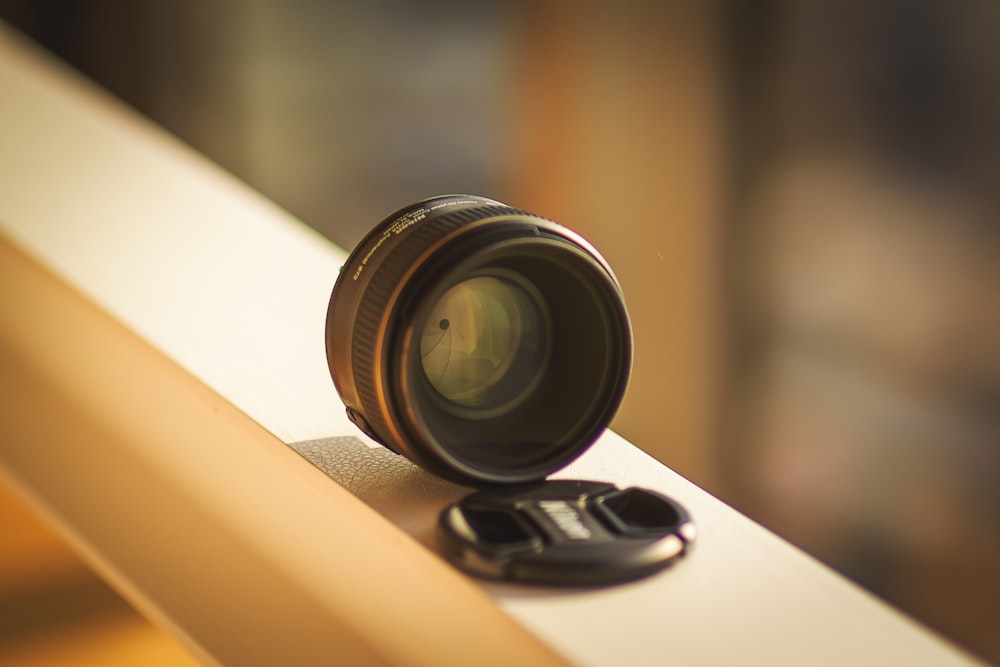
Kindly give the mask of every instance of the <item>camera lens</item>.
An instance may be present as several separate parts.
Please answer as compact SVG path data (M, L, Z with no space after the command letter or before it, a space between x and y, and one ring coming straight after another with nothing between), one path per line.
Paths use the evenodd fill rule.
M462 483L519 482L539 479L571 462L601 434L616 411L626 387L631 365L631 330L618 283L604 259L582 237L551 221L478 196L446 195L415 203L387 217L358 244L342 269L332 294L327 319L327 354L331 375L352 420L372 438L436 473Z

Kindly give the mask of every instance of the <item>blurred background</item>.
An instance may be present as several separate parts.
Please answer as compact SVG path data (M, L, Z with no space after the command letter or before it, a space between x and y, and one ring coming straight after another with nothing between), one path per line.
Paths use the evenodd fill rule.
M1000 132L1000 5L993 0L766 0L755 2L544 0L525 2L375 0L363 3L310 0L118 1L0 0L0 17L347 249L391 210L418 198L451 191L486 195L558 220L588 236L616 268L633 317L636 341L634 380L614 427L641 448L930 627L982 657L1000 663ZM4 538L0 553L0 658L24 664L25 645L68 626L65 614L26 614L29 606L81 609L78 618L95 618L78 599L88 575L22 579L15 540ZM184 661L164 639L150 642L170 665ZM12 525L33 520L8 497Z

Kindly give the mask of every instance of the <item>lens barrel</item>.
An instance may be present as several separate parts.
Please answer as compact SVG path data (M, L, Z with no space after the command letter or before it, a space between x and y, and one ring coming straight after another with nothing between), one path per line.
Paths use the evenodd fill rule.
M571 462L603 432L621 403L631 369L631 327L617 279L599 253L583 238L557 223L482 197L447 195L420 201L387 217L360 242L341 269L327 313L326 342L329 369L351 420L370 437L437 474L465 484L520 482L538 480Z

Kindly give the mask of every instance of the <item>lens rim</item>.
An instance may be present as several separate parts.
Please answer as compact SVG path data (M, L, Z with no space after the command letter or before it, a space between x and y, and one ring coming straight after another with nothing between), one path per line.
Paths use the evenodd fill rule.
M424 279L399 297L406 315L397 322L397 338L388 342L392 352L387 366L398 370L385 384L391 395L388 405L397 407L393 420L404 432L409 445L469 477L491 482L516 482L540 479L577 458L604 431L623 397L631 365L631 332L619 287L590 253L561 237L537 233L522 235L522 229L514 229L508 238L474 239L485 247L475 252L459 244L450 249L439 248L434 263L441 272L423 266ZM495 415L493 432L508 433L518 430L539 433L549 431L547 438L517 438L510 442L463 439L454 432L462 430L463 425L438 411L437 393L426 379L419 357L419 338L425 314L449 287L472 276L503 270L503 262L511 260L525 262L530 260L566 275L567 282L584 287L601 312L594 312L603 331L589 332L592 339L599 338L606 349L602 359L582 359L579 364L603 364L601 378L590 382L593 397L587 402L571 392L583 390L549 378L550 390L555 387L579 400L579 410L557 422L517 427L512 424L529 413L538 419L538 407L518 413L519 405L503 415ZM493 462L493 447L503 447L511 455L501 462ZM556 315L549 314L554 349L557 327L571 324L551 322ZM536 392L549 371L549 366L537 375ZM544 399L549 403L556 403L555 392ZM541 296L542 303L553 301L551 296Z

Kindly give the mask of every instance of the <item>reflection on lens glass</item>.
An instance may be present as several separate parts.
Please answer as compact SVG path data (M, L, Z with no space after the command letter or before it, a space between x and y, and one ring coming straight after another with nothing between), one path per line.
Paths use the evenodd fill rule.
M538 364L535 352L540 351L543 332L531 299L524 289L510 281L494 277L474 277L451 287L433 306L424 326L421 337L421 359L423 370L431 384L444 398L464 406L477 407L493 403L509 401L525 390L539 369L516 368L525 364Z

